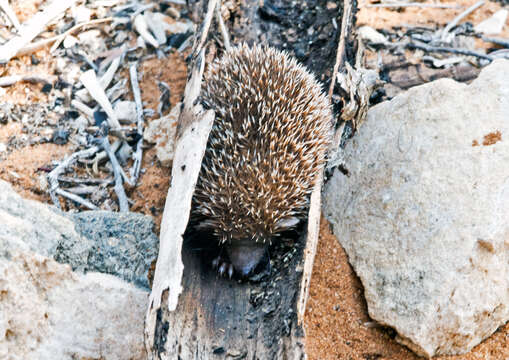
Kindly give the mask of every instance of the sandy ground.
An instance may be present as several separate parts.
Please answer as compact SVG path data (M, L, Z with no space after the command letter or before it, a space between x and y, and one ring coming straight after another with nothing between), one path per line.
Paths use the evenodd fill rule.
M415 355L394 340L394 331L378 327L368 316L362 285L350 266L346 254L330 231L328 223L322 219L320 241L312 279L306 319L307 343L309 359L314 360L341 359L369 360L380 359L418 359ZM44 174L43 169L50 167L52 160L59 160L70 151L68 145L42 144L15 149L0 160L0 178L12 183L23 196L49 203L49 196L40 190L39 177ZM141 177L137 188L128 190L128 194L134 203L130 210L146 213L155 217L158 229L171 174L170 169L161 167L157 160L153 149L147 149L144 154ZM150 59L140 67L142 95L147 107L156 110L159 89L155 80L166 82L170 87L170 101L173 106L182 95L186 79L186 67L182 55L174 54L164 60ZM385 28L405 24L434 26L438 24L443 25L459 13L459 9L427 9L411 8L398 12L382 9L364 8L361 0L358 16L358 25L367 24L376 28ZM509 325L506 325L468 354L462 356L444 357L440 359L468 360L479 359L509 359ZM44 102L47 96L40 91L39 85L21 83L7 88L2 100L14 103ZM38 65L32 65L30 56L26 56L13 60L6 66L0 67L0 75L12 74L28 67L33 71L52 73L53 67L48 51L44 50L35 54L42 62ZM0 142L6 142L12 137L23 136L23 128L19 122L0 125ZM470 16L466 19L476 24L500 8L500 4L490 3ZM21 20L31 15L38 7L37 1L30 7L20 5L23 1L12 1L13 6L19 5L18 14ZM472 4L474 0L460 1L465 6ZM505 26L504 36L508 37L509 26ZM443 3L456 3L453 1L443 1Z

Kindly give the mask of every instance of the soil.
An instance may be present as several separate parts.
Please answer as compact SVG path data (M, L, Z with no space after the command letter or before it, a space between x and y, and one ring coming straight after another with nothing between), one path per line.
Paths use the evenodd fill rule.
M311 285L305 324L309 359L313 360L342 359L418 359L414 354L394 340L394 330L379 327L369 317L363 295L363 287L350 266L346 254L330 230L326 220L322 220L320 238ZM25 197L49 203L49 196L41 190L40 179L52 165L52 161L59 160L74 150L72 144L62 145L47 143L31 145L20 140L26 135L21 122L11 122L0 125L0 143L18 143L22 145L9 147L8 151L0 155L0 178L13 184L14 188ZM182 96L186 80L185 54L172 53L165 59L148 59L140 66L142 95L145 106L156 111L162 90L156 81L164 81L170 87L169 107L162 110L165 114ZM158 233L171 173L169 168L162 167L155 157L155 149L149 148L144 151L141 174L137 188L126 191L133 202L130 210L154 216ZM357 24L371 26L377 29L387 29L404 24L430 26L434 27L447 23L462 10L455 9L409 8L397 11L362 7L369 2L360 1ZM444 360L507 359L509 352L509 324L507 324L467 355L439 358ZM0 66L0 76L31 72L54 74L54 59L47 50L40 50L35 54L38 64L34 64L33 57L27 55L10 61L7 66ZM284 29L282 42L291 43L291 51L298 56L302 47L319 47L320 42L308 44L299 40L301 35L308 32L309 27L325 27L316 14L309 20L309 24L295 32L288 32L293 24L292 18L302 14L302 9L296 8L294 3L281 23ZM41 91L42 84L18 83L5 89L5 93L0 95L2 102L20 105L31 103L45 103L49 96ZM21 22L27 19L39 8L42 1L19 0L10 2ZM501 3L488 2L483 7L465 19L476 24L500 9ZM317 70L329 67L334 55L331 49L327 48L316 62L305 56L301 59ZM265 15L269 20L279 16L281 7L279 2L265 1ZM329 2L319 1L324 16L329 16L333 9ZM461 1L463 8L472 4L475 0ZM509 37L509 25L500 36ZM267 25L266 32L280 25L275 24ZM338 37L334 29L329 29L333 38ZM457 3L446 0L440 3Z

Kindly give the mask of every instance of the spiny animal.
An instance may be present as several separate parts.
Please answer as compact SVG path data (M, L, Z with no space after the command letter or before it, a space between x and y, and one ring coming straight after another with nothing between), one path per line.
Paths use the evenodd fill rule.
M269 244L276 239L279 233L296 225L305 214L309 201L309 197L318 174L323 169L332 129L332 116L330 102L317 81L304 67L286 53L270 47L256 45L251 47L243 44L224 53L222 57L211 64L205 74L201 100L204 107L215 110L215 120L208 141L193 200L193 217L201 219L200 228L209 227L217 237L219 244L225 247L230 263L214 260L221 274L228 273L231 277L234 270L245 277L252 272L267 252Z

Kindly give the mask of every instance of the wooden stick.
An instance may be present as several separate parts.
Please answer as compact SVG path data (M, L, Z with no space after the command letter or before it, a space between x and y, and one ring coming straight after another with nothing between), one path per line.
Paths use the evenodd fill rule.
M467 16L485 3L485 0L481 0L471 6L454 18L443 30L441 36L441 41L445 41L446 37L450 30L458 24L463 18Z
M32 83L53 83L56 79L56 77L51 75L35 74L30 74L28 75L13 75L2 77L0 77L0 87L9 86L15 84L15 83L24 81Z
M140 137L137 143L135 153L133 157L134 161L133 165L131 169L131 176L133 184L136 184L139 176L141 166L143 150L143 142L144 122L143 107L139 85L138 80L137 67L137 63L130 65L130 76L132 89L135 102L136 106L137 116L137 132Z
M378 4L371 4L362 6L362 7L369 8L401 8L408 7L429 8L442 8L447 9L449 8L454 9L461 8L461 6L457 5L452 5L435 3L431 4L414 2L410 2L408 3L390 3L384 4L386 3Z
M60 188L55 189L55 193L71 200L89 209L94 210L98 210L98 207L87 200L82 198L81 197L77 195L64 190Z
M42 11L33 16L27 23L23 24L22 28L20 31L20 35L10 40L5 44L0 47L0 64L6 63L17 54L19 50L29 43L46 28L47 24L50 22L60 14L75 4L77 0L70 0L66 1L58 0L53 0L53 2Z
M72 34L78 30L82 28L86 28L102 23L111 21L114 19L111 17L107 17L109 18L97 19L86 22L78 24L74 26L62 34L46 39L33 43L27 45L23 47L17 52L17 56L25 55L31 53L32 53L53 43L59 43L65 39L65 37Z
M92 69L85 72L80 76L80 80L83 84L90 94L104 110L108 116L108 122L113 131L120 128L120 124L112 107L111 103L108 98L104 90L98 80L95 71Z
M307 231L307 241L304 253L304 263L303 274L301 280L300 290L297 305L298 324L303 326L306 306L309 295L310 282L319 238L319 234L321 210L321 191L323 183L323 170L318 173L316 182L311 195Z
M123 171L114 153L111 148L107 135L106 135L101 138L98 141L99 146L106 152L110 160L113 170L114 174L115 184L114 189L118 199L119 203L120 212L129 212L129 206L126 194L123 185L123 178L122 174Z
M495 58L489 55L484 54L477 52L465 49L455 48L443 47L429 46L431 45L413 43L409 43L405 46L410 49L418 49L423 50L427 52L442 52L460 54L464 55L473 56L491 61L493 61Z
M509 48L509 39L500 38L496 38L481 36L481 39L486 42L490 42L494 44L502 46L506 48Z
M221 1L219 0L217 4L216 11L216 15L219 26L223 40L224 47L227 52L230 51L231 47L228 31L223 19L221 12Z
M88 149L76 152L69 156L47 175L49 185L49 192L55 206L60 208L60 204L56 195L56 194L59 189L58 177L70 166L74 163L79 159L89 157L96 153L101 149L97 146L94 146Z
M332 96L334 89L339 68L343 66L344 62L346 46L346 39L349 33L352 26L353 20L353 2L350 0L344 0L343 7L343 15L342 20L340 37L337 50L336 61L334 67L330 86L329 91L329 98L332 102Z
M194 45L193 54L193 58L197 59L206 41L214 13L215 8L216 10L218 0L209 0L208 5L207 12L204 20L199 31L199 36L197 40Z

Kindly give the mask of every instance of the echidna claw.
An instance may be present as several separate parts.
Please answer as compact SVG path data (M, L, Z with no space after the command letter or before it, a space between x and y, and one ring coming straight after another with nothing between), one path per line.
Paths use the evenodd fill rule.
M226 275L231 279L233 276L234 272L234 268L232 264L226 261L220 256L217 257L212 260L212 268L217 269L218 272L220 276L224 276Z
M222 276L225 274L227 268L227 264L226 263L222 263L219 267L218 273Z

